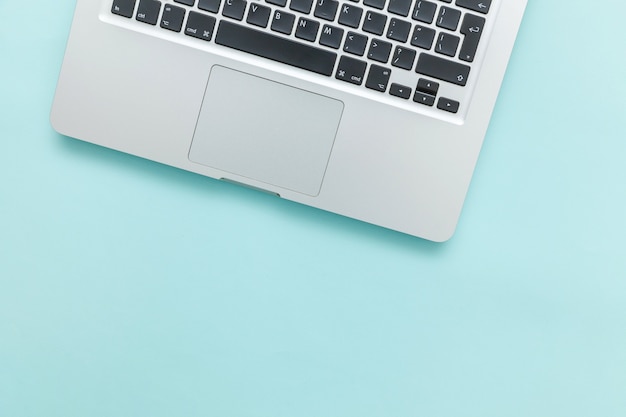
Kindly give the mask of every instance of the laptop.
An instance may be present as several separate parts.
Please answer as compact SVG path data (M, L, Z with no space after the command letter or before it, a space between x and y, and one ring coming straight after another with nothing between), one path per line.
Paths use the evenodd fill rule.
M450 238L454 232L526 4L523 0L78 0L51 113L51 124L59 133L217 179L268 192L276 196L440 243Z

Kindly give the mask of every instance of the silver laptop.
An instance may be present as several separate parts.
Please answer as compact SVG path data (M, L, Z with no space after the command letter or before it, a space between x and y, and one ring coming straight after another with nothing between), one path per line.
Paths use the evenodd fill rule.
M524 0L78 0L51 114L52 125L63 134L218 179L262 190L287 199L430 240L443 242L453 235L526 4Z

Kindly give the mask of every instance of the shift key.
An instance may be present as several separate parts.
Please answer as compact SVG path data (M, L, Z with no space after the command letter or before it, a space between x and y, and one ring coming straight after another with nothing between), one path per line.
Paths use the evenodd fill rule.
M432 77L458 85L465 86L470 72L470 67L456 62L434 56L426 53L421 53L416 68L416 72L425 75Z

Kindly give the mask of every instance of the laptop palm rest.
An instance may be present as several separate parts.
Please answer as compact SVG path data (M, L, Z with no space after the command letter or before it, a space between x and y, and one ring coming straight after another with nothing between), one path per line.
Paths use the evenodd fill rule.
M343 102L221 66L214 66L211 71L188 158L193 162L214 168L243 177L313 196L319 193L343 110Z

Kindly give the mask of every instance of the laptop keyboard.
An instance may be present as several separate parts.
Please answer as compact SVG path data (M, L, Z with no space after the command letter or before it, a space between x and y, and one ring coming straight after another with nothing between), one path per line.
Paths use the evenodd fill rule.
M110 0L112 14L166 30L183 34L201 41L231 48L338 80L356 89L360 88L417 107L426 106L448 113L457 113L470 99L466 87L473 71L477 71L475 60L490 11L492 0L345 0L179 0L169 1L147 0Z

